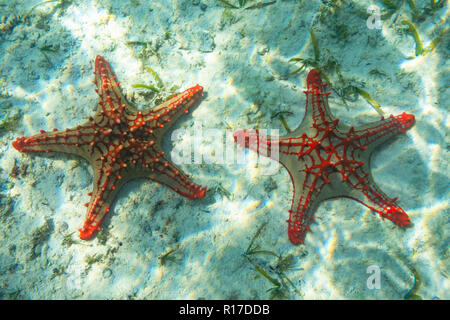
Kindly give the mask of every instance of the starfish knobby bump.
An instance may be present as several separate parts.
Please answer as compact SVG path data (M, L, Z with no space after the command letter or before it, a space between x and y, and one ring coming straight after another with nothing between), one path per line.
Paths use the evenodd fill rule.
M100 225L109 211L118 192L123 185L131 180L138 178L148 178L165 185L181 195L190 199L200 199L204 197L206 188L191 182L188 175L184 173L165 157L161 144L164 135L180 116L186 113L203 94L203 88L197 85L173 96L154 108L146 111L140 111L131 106L126 100L122 93L115 75L107 61L102 56L97 56L95 62L94 83L97 87L96 91L99 96L98 106L95 115L83 124L73 128L59 131L55 129L51 132L42 131L34 136L17 138L12 144L14 148L21 152L59 152L73 154L80 156L87 160L93 168L94 176L93 192L89 193L90 202L86 203L87 215L84 225L80 230L80 238L84 240L92 238L96 231L100 230Z
M391 115L387 118L358 127L350 127L340 122L332 116L328 103L328 96L331 92L324 92L327 84L323 84L319 72L313 69L307 76L307 88L305 92L307 98L305 115L300 125L293 131L284 136L277 138L260 135L258 130L243 130L235 132L234 139L239 144L278 161L288 170L293 184L293 196L288 223L288 233L290 241L296 245L303 242L310 223L314 220L313 216L314 212L321 201L328 199L340 197L347 197L358 201L401 227L409 225L410 219L403 209L396 204L397 198L391 199L384 194L375 184L371 175L370 166L370 157L375 148L399 134L404 133L415 123L414 115L404 113L397 116ZM271 151L272 145L274 150L273 157Z

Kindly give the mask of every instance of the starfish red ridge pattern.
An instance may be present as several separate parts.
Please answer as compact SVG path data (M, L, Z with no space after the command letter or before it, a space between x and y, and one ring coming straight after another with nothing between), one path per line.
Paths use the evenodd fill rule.
M384 194L375 184L370 172L370 157L375 148L399 134L404 133L413 125L415 120L414 115L404 113L397 116L391 115L387 118L358 127L349 127L333 117L330 111L328 103L328 96L331 92L324 92L327 84L323 84L319 72L313 69L307 76L307 88L305 92L307 99L305 116L299 127L285 136L278 138L267 137L259 134L258 130L237 131L234 135L236 143L277 160L288 170L293 184L293 196L288 223L288 233L290 241L295 244L303 243L306 231L310 230L309 224L314 221L313 214L319 203L324 200L339 197L347 197L358 201L401 227L409 225L410 219L403 209L396 204L397 198L391 199ZM275 143L279 146L273 150L280 150L276 157L272 155L271 148Z
M95 62L94 82L99 98L96 114L85 123L74 128L59 131L55 129L51 132L39 131L42 133L29 137L19 137L12 143L13 147L22 152L60 152L78 155L89 161L93 168L94 174L94 185L93 190L90 194L90 202L86 203L87 215L84 225L80 230L80 239L88 240L100 229L100 225L109 211L116 194L125 183L135 178L148 178L165 185L181 195L190 199L200 199L204 197L206 189L190 181L189 176L184 173L165 157L161 145L164 134L176 121L181 115L186 113L203 94L203 88L197 85L179 94L175 95L153 109L145 111L140 111L131 106L123 96L116 78L108 62L102 56L97 56Z

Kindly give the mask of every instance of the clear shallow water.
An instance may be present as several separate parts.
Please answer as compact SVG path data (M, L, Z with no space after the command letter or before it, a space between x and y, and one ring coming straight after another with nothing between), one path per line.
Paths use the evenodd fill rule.
M42 4L17 1L2 2L0 90L1 155L0 296L4 299L130 299L272 299L401 299L418 296L424 299L448 299L448 112L448 7L427 10L428 1L416 1L417 13L405 2L396 11L379 2L341 1L279 1L261 8L245 9L259 1L249 1L242 9L230 8L219 1L83 1L58 1ZM96 54L108 59L128 100L144 111L169 94L201 84L206 94L190 115L183 116L175 126L186 130L182 139L164 139L165 152L193 142L204 156L217 149L219 142L206 138L198 144L194 139L195 128L229 130L264 128L287 132L279 116L283 115L289 127L296 128L304 116L307 67L296 75L290 74L302 65L289 59L296 57L310 59L324 69L335 89L329 98L332 114L351 126L380 119L378 112L363 98L347 92L351 86L366 90L386 114L414 113L417 122L410 131L375 151L370 162L375 183L390 197L397 197L414 224L403 230L351 199L338 199L321 203L303 245L295 246L288 241L286 221L292 194L291 178L284 168L267 176L252 152L246 164L210 163L180 165L196 183L209 187L204 199L191 202L165 187L146 180L133 180L122 189L100 236L89 242L79 241L77 229L81 227L92 186L92 168L74 156L27 156L11 147L14 138L38 133L40 129L69 128L82 123L95 112L97 100L92 75ZM401 21L412 20L426 49L439 34L442 40L432 52L416 56L416 42ZM165 86L160 95L131 86L140 83L157 85L157 80L145 67L153 68ZM370 3L380 7L382 29L368 29ZM281 256L266 254L245 255L257 230L261 230L252 244ZM310 27L314 32L319 52L314 52ZM266 292L275 285L268 277L280 283L280 288ZM346 106L338 94L347 93ZM267 278L256 269L266 270Z

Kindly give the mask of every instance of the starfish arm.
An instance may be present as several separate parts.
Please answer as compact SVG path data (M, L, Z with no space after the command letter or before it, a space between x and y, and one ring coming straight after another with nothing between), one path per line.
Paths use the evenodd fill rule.
M146 112L138 112L136 117L130 127L133 131L141 126L145 125L153 131L153 130L157 129L161 136L171 127L171 124L176 122L183 114L187 114L189 110L203 95L203 87L197 85L191 88L190 88L179 94L175 94L170 98L155 108Z
M397 116L390 115L390 117L358 127L359 128L350 129L349 135L355 138L358 142L360 146L364 146L372 150L381 144L389 140L393 137L401 133L404 133L413 126L415 119L414 115L404 113Z
M94 73L95 77L94 83L97 87L96 91L99 96L99 99L97 111L97 115L99 115L109 122L120 123L124 116L125 112L133 113L136 110L126 103L126 100L123 95L116 77L113 72L108 62L101 56L97 56L95 62L95 69Z
M320 72L313 69L309 73L307 77L307 90L303 91L306 95L306 108L304 117L299 127L294 130L293 133L302 132L304 127L312 127L318 130L325 128L334 121L328 102L328 97L331 92L326 92L326 87L329 85L323 83L320 76Z
M89 160L88 154L92 148L90 144L94 136L94 129L88 124L76 127L75 128L59 131L55 129L50 132L46 132L42 129L40 134L34 135L30 137L18 137L12 144L14 148L21 152L31 153L35 152L44 153L49 153L56 152L80 155Z
M312 216L319 202L319 195L324 183L319 177L309 174L298 172L293 176L288 168L293 184L293 196L290 210L289 211L289 219L287 220L288 226L288 234L290 241L294 244L298 244L303 243L306 233L306 232L310 230L309 224L315 219Z
M262 155L283 163L286 157L293 155L299 158L303 156L309 152L310 146L312 140L304 133L298 137L292 136L277 137L273 137L265 135L261 135L258 130L241 130L234 133L234 140L239 146L248 148Z
M190 180L188 175L186 174L174 164L163 156L158 157L160 158L155 159L155 165L148 169L146 176L151 178L152 180L165 185L174 191L190 200L201 199L205 196L206 188L196 184Z
M346 179L346 188L340 188L340 190L347 189L346 193L342 195L356 200L376 212L381 216L390 220L401 228L410 224L410 218L401 207L396 204L397 198L391 199L377 187L370 174L365 171L366 165L362 168L357 170Z
M285 138L275 137L263 134L257 129L255 130L241 130L237 131L233 134L235 142L240 146L247 148L254 151L263 156L279 161L279 157L281 153L288 154L296 151L292 148L295 144L295 138Z
M98 230L100 230L100 226L110 209L117 193L124 184L132 178L131 175L127 175L121 167L117 165L111 166L108 159L101 160L101 165L94 166L94 187L92 192L87 195L91 196L89 203L84 204L88 207L85 221L83 226L80 230L80 239L87 240L91 239ZM127 177L129 179L124 179L123 177Z

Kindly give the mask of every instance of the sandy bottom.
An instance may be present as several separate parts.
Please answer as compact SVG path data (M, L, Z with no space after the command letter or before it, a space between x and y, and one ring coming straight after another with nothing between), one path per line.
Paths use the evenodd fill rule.
M327 4L313 1L280 1L261 8L234 10L214 0L140 1L85 1L43 4L32 9L28 1L10 1L0 8L2 19L0 38L0 119L2 126L9 121L15 124L0 132L0 298L7 299L309 299L404 299L409 292L424 299L449 299L449 196L448 141L449 61L443 43L430 53L410 59L415 53L415 39L407 33L401 19L411 19L411 10L406 4L398 10L389 10L377 2L382 12L382 29L367 28L369 1ZM277 114L283 114L290 128L295 128L304 116L306 71L291 75L301 64L288 61L294 57L315 59L309 28L313 27L320 54L319 64L330 68L335 60L345 81L329 68L330 81L337 86L355 85L369 92L386 114L414 113L417 122L411 130L379 148L371 159L372 174L379 187L390 197L395 197L414 223L403 230L355 201L343 198L321 203L315 214L316 220L302 245L295 246L288 241L286 221L291 202L292 187L288 173L283 167L268 176L252 152L245 164L209 163L180 165L196 183L209 187L205 199L191 202L165 187L144 179L130 182L121 191L100 236L87 242L78 239L78 229L82 225L92 183L92 171L87 162L67 155L37 156L18 153L10 144L17 137L39 133L39 129L68 128L80 124L95 112L97 100L92 76L94 58L99 53L110 62L128 99L140 108L150 108L162 95L201 84L206 95L190 115L185 116L175 125L187 133L174 141L167 137L163 148L170 150L193 142L196 128L219 129L224 133L247 128L268 128L286 132ZM331 112L345 123L355 126L381 118L363 97L344 103L334 91L330 97ZM426 47L442 29L449 12L447 7L414 23ZM165 85L160 97L131 86L137 83L156 84L144 67L152 67ZM196 151L205 156L217 149L218 140L204 139ZM244 254L254 238L252 247L278 254ZM416 1L420 13L428 1Z

